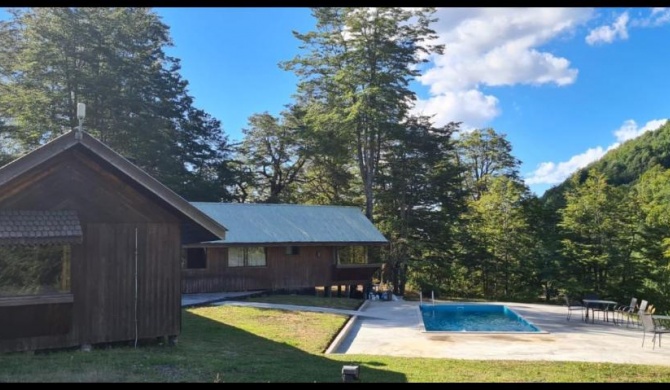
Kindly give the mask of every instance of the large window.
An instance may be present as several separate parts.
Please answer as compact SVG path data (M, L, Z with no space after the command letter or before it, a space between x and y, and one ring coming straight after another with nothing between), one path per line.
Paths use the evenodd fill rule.
M12 246L0 246L0 296L38 295L70 292L71 245L14 245Z
M190 269L203 269L207 268L206 249L204 248L187 248L185 252L185 268Z
M266 266L266 253L264 247L228 247L228 267L242 267L246 266L251 267L259 267Z
M368 262L367 255L367 248L363 246L348 246L337 248L337 258L338 264L365 264Z

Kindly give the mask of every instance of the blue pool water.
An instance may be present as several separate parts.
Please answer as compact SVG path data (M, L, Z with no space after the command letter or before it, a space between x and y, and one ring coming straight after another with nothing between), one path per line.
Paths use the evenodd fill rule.
M504 305L486 304L426 304L419 306L426 331L455 332L541 332L540 329Z

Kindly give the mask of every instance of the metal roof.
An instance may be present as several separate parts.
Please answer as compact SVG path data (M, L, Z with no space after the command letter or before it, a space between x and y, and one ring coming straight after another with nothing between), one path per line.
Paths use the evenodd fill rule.
M76 211L72 210L46 211L38 210L0 210L0 245L35 244L82 243L82 231Z
M228 229L225 240L209 241L208 244L315 244L319 243L383 245L389 242L365 216L357 207L345 206L313 205L232 203L192 202L190 203Z

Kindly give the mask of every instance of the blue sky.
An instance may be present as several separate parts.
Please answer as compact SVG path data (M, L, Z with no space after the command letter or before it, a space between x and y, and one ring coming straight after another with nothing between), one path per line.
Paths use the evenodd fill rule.
M561 182L571 173L600 157L609 149L648 130L656 128L670 116L670 100L665 95L670 89L670 51L666 49L670 38L670 9L656 8L440 8L437 13L438 22L433 26L446 46L445 55L432 59L423 75L412 84L419 98L415 111L434 116L437 126L452 121L462 121L464 130L489 127L507 135L513 147L513 154L522 161L521 174L534 192L540 195L548 188ZM196 105L220 120L231 140L239 140L250 115L266 111L276 116L291 100L298 80L292 73L279 69L278 63L292 58L299 53L299 41L293 37L292 30L306 32L314 28L314 20L307 8L158 8L154 9L169 27L175 46L166 51L181 60L183 77L187 80Z

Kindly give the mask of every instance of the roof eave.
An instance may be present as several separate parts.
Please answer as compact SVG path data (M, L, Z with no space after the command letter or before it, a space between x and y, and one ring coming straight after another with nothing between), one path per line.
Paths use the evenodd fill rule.
M226 242L211 241L209 242L202 242L185 245L184 247L220 247L243 246L323 246L384 246L391 245L389 241L384 242L376 241L334 241L312 242L243 242L232 242L224 241Z
M33 151L24 155L0 168L0 187L43 162L56 155L79 144L101 157L125 175L136 181L146 189L171 206L183 215L192 220L219 238L225 239L227 229L222 225L201 211L177 194L103 143L83 131L81 139L77 139L75 130L62 135Z
M204 213L167 187L113 150L107 146L86 133L84 133L80 143L109 162L124 174L142 185L148 190L169 204L181 213L200 225L221 239L225 239L227 229L222 225Z

